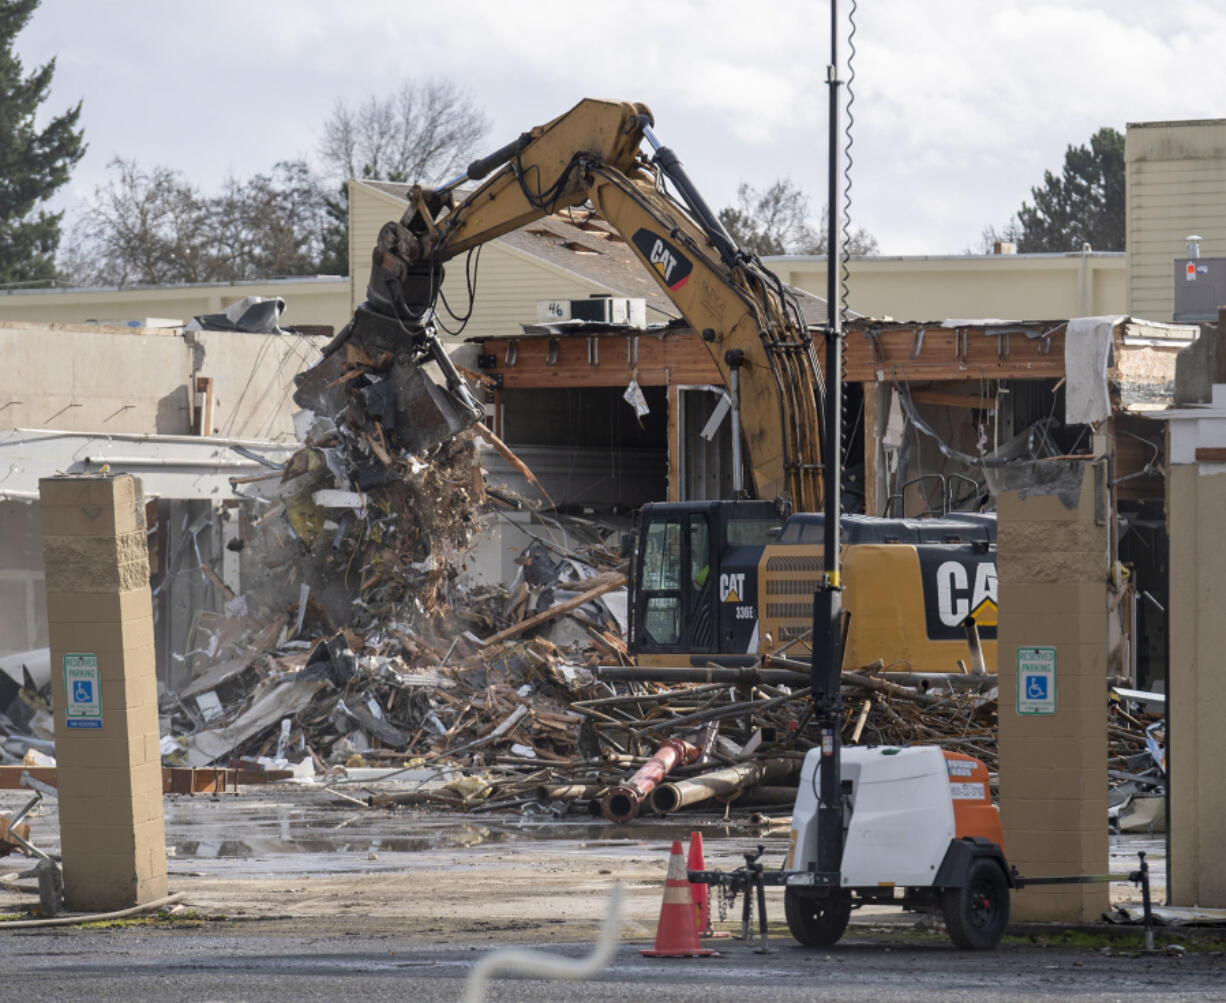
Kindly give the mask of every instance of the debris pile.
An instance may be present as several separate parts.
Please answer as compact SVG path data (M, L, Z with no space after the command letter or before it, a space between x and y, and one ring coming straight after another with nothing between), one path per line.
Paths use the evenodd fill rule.
M563 707L591 677L582 666L622 655L625 600L608 595L625 586L624 563L602 537L575 551L541 538L521 556L519 573L510 585L476 586L460 580L487 509L520 503L503 490L487 492L477 454L478 436L512 458L510 451L485 429L470 430L464 394L435 384L423 374L412 338L394 322L362 309L315 366L296 377L300 450L275 474L235 480L235 490L245 499L239 544L245 551L245 592L230 594L226 627L193 664L190 684L164 696L163 712L170 735L162 746L167 762L197 767L228 759L305 773L374 760L389 763L508 741L529 755L562 761L576 754L575 716ZM531 735L522 722L531 707Z
M613 631L585 624L592 643L563 648L546 639L516 637L568 611L591 621L600 616L599 599L623 585L623 575L609 570L577 581L559 582L541 569L565 567L537 543L521 556L521 579L500 594L488 589L467 617L491 630L510 617L520 618L482 641L468 630L444 648L392 621L363 632L347 629L309 645L291 641L241 667L246 693L224 723L192 732L205 693L217 693L226 681L203 677L212 688L183 695L171 723L186 735L178 761L193 766L224 759L273 765L305 763L310 772L338 776L372 766L394 775L432 765L466 771L464 781L424 785L405 794L371 793L371 805L432 804L473 811L512 809L562 814L576 807L625 823L641 813L791 804L802 757L818 737L810 722L806 664L778 658L755 668L666 670L602 665L617 639ZM987 678L966 689L906 684L882 678L876 665L844 675L846 741L880 744L937 742L978 756L995 768L993 679ZM550 591L552 605L530 616L526 594L538 598ZM504 611L501 620L488 612L497 605Z
M980 759L992 773L998 769L996 742L997 718L997 691L995 675L951 675L939 680L926 676L912 683L907 673L881 673L881 662L857 671L843 673L843 695L848 715L842 735L847 742L881 745L939 744L944 748Z
M1166 832L1166 730L1163 696L1116 686L1111 689L1108 717L1109 775L1108 815L1112 828L1121 832L1153 834Z

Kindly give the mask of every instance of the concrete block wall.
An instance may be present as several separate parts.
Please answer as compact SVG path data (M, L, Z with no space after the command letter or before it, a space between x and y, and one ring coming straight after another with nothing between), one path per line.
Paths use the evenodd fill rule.
M166 895L167 884L153 627L143 499L139 480L129 475L110 476L66 476L42 479L40 488L55 722L59 811L66 907L73 911L109 911L147 902ZM95 727L69 727L65 661L67 654L96 658L100 687L100 718Z
M999 694L1000 805L1008 860L1025 876L1105 873L1108 859L1106 702L1109 542L1110 511L1096 512L1095 481L1102 469L1086 462L1078 507L1070 511L1053 495L1022 498L1016 491L998 495ZM1097 919L1108 907L1108 885L1043 886L1014 893L1013 916L1018 921L1084 922ZM1031 646L1056 649L1056 712L1026 716L1017 710L1017 651Z
M1167 505L1170 540L1170 654L1168 688L1170 726L1168 739L1170 856L1168 862L1168 897L1172 905L1226 908L1226 842L1221 828L1226 815L1226 790L1220 767L1226 723L1226 621L1222 601L1226 591L1226 537L1219 528L1226 508L1226 464L1217 460L1181 462L1179 443L1171 441L1173 460L1169 468ZM1194 419L1171 422L1171 437L1193 439L1187 449L1226 447L1226 417L1212 422Z

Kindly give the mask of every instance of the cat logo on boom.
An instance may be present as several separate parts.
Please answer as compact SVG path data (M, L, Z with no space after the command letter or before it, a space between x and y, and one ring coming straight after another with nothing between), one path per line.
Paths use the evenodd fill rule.
M720 589L720 598L722 602L733 603L740 603L744 587L745 573L726 573L720 575L719 585Z
M640 228L633 236L632 241L637 249L659 275L669 291L676 291L687 283L693 266L692 262L673 245L662 237L644 228Z

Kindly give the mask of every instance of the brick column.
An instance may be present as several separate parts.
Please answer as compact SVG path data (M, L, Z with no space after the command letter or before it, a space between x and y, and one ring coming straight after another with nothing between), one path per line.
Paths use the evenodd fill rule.
M1100 502L1104 511L1096 513L1095 479L1102 470L1086 463L1078 507L1070 511L1052 494L1022 499L1016 491L998 494L999 658L999 727L1000 805L1008 860L1025 876L1105 873L1108 859L1106 710L1107 604L1110 506L1104 492ZM1109 907L1107 884L1035 887L1014 894L1013 915L1016 920L1075 922L1095 920ZM1055 713L1024 713L1044 706L1018 697L1018 650L1030 666L1043 663L1055 649Z
M51 655L62 856L67 909L75 911L109 911L164 897L167 887L153 626L143 502L140 482L129 475L109 476L62 476L40 480L47 608Z

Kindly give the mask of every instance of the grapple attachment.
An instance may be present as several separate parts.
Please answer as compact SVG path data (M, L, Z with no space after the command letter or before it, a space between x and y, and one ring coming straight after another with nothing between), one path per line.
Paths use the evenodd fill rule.
M470 427L484 417L484 408L473 396L430 327L408 328L400 321L362 305L349 323L325 350L323 359L314 367L297 376L294 400L298 405L352 426L369 428L376 424L381 428L383 442L394 451L406 450L419 456ZM432 360L438 367L444 382L436 382L422 367Z
M484 409L473 397L457 373L454 382L448 377L446 387L437 383L424 372L420 364L400 355L394 362L388 377L393 387L395 402L396 436L410 452L421 454L451 438L473 425L483 417ZM432 339L446 365L439 363L446 377L448 370L454 371L437 341Z

